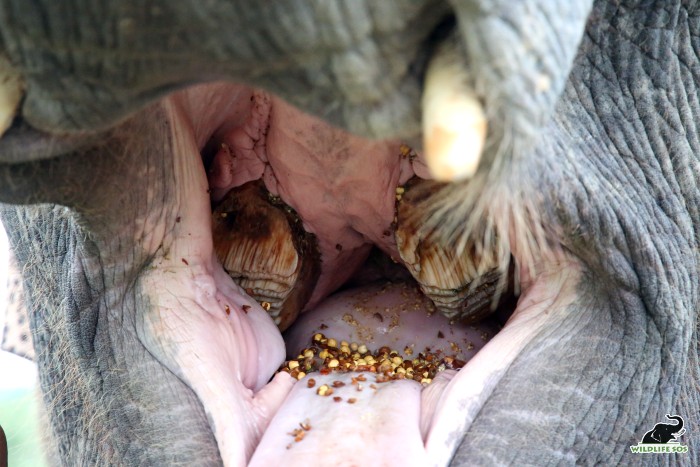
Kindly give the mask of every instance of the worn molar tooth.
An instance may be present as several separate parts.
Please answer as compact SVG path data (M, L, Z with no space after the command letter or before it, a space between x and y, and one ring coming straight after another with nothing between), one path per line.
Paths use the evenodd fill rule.
M320 257L315 236L304 231L300 220L293 209L267 191L262 181L257 180L231 190L213 212L213 237L216 254L223 267L236 283L261 304L281 330L286 329L296 318L312 293L320 273Z
M0 137L4 134L11 124L16 114L23 94L24 84L21 76L18 70L14 68L4 56L0 55Z
M400 256L407 269L417 281L423 293L431 299L439 311L449 318L466 322L476 322L493 311L493 298L498 288L502 286L502 275L498 267L495 250L487 248L479 249L474 245L468 245L460 255L457 250L444 244L431 234L421 231L421 217L416 215L419 203L426 199L440 187L440 183L414 178L404 186L404 194L397 204L397 211L395 237Z
M427 69L422 100L424 149L426 163L434 179L440 181L455 181L472 177L477 171L487 131L487 121L482 106L474 92L467 85L467 78L463 63L455 44L448 42L438 50Z

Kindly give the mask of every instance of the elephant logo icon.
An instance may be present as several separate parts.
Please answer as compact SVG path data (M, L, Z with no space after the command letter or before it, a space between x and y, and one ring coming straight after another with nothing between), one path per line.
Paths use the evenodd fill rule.
M681 416L667 414L666 418L675 423L657 423L651 430L647 431L640 442L635 446L630 446L633 453L684 453L688 451L688 447L679 442L678 438L686 432L684 420Z
M672 424L666 423L657 423L652 430L648 431L644 436L642 440L642 444L657 444L678 443L677 438L685 433L684 422L683 418L677 415L671 415L667 414L666 416L669 420L673 420L677 423Z

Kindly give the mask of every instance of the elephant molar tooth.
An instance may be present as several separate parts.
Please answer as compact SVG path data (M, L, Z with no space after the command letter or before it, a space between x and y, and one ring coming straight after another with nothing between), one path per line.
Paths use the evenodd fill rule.
M296 318L312 293L320 273L320 257L315 236L306 232L295 212L278 198L270 195L261 180L257 180L232 189L213 212L213 238L216 255L231 278L264 308L282 330L286 329Z
M434 179L440 181L455 181L472 177L477 171L487 131L487 120L482 106L477 97L466 85L466 73L456 48L443 46L432 60L427 70L422 101L424 149L426 163Z
M466 322L475 322L492 312L493 297L501 283L501 275L494 251L485 250L480 254L474 245L468 245L460 255L455 248L448 247L430 234L423 233L420 228L421 222L417 214L417 204L439 188L439 183L414 178L406 184L405 192L400 202L397 203L397 219L395 237L400 256L406 267L419 284L422 291L446 317Z

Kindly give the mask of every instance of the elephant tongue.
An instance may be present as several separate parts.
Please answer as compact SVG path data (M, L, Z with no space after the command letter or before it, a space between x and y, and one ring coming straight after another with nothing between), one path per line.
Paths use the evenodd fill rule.
M271 421L252 458L250 465L310 465L341 465L350 461L355 465L429 465L430 451L424 446L436 407L456 372L451 370L436 372L453 363L470 359L497 331L497 326L488 323L475 326L452 324L441 314L431 312L432 308L416 287L403 284L385 284L343 292L329 299L313 311L304 314L285 335L290 361L283 368L299 380ZM298 373L313 361L317 365L322 359L326 358L319 371L310 371L305 376ZM341 371L337 369L349 365L366 371ZM351 346L350 356L340 350ZM351 358L363 357L359 363Z
M381 384L368 383L375 378L366 378L366 383L358 382L359 373L345 373L336 375L310 375L295 386L285 402L273 419L250 462L249 466L292 465L342 465L350 460L355 465L428 465L420 428L422 386L414 381L404 380ZM318 396L317 387L334 388L331 396ZM311 379L316 381L315 387L309 389L307 383Z

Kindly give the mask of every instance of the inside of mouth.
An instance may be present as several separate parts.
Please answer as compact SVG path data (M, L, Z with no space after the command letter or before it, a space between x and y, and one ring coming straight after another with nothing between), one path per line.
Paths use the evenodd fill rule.
M401 437L420 447L407 449L401 454L407 465L423 465L432 429L451 415L445 412L446 402L457 389L458 371L498 332L514 308L514 296L498 282L486 292L477 290L483 278L477 274L473 283L455 287L448 279L444 291L421 283L427 265L419 261L410 269L396 242L398 205L411 186L429 178L419 154L397 141L367 141L331 127L264 92L242 86L215 84L190 89L172 97L172 104L188 123L207 178L214 256L210 270L221 315L229 321L256 316L284 329L286 359L263 364L288 374L295 384L255 438L251 465L267 465L296 451L302 460L307 452L322 453L328 462L362 450L373 453L367 460L375 461L384 444ZM446 318L433 299L440 295L458 295L469 309L469 296L488 304L489 316L467 324L458 313ZM437 266L430 266L449 277L456 267L435 251ZM247 390L259 391L270 374L243 383ZM323 448L328 435L337 437L332 452ZM196 265L183 256L184 268ZM494 293L502 299L496 311ZM257 348L265 348L266 342L256 342ZM263 352L245 358L259 359Z

